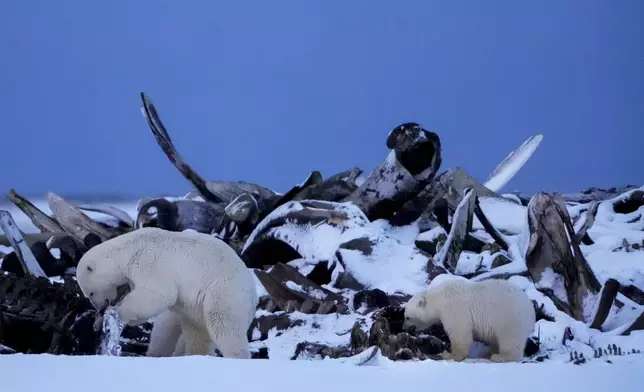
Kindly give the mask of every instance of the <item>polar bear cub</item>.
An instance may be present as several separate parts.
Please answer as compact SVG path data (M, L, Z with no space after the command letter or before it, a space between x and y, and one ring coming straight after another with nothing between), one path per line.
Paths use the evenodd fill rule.
M99 311L116 302L115 307L124 323L135 325L166 312L163 324L167 324L153 335L156 347L175 347L180 339L180 354L191 355L211 355L215 345L224 357L239 358L250 358L250 354L247 331L254 317L258 300L255 283L250 271L232 248L222 241L205 234L190 232L173 232L150 227L136 230L111 239L90 249L81 259L77 267L77 281L83 293ZM180 321L180 331L176 329L177 317Z
M461 277L452 277L438 280L429 285L428 289L413 296L404 307L404 329L413 326L421 330L440 322L451 341L451 354L444 355L444 358L461 361L467 357L470 346L474 341L485 343L490 347L491 356L490 360L497 362L520 361L523 356L526 341L534 330L536 316L532 302L524 292L515 285L504 280L496 279L473 282Z

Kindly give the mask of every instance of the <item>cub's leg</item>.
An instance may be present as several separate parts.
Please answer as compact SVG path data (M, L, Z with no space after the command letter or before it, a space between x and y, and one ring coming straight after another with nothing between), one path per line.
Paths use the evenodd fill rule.
M462 321L452 317L447 316L442 321L443 327L451 342L451 354L443 353L443 359L451 359L455 361L461 361L467 358L470 347L474 341L472 327L468 322L466 326Z
M520 362L523 357L525 345L525 341L522 339L509 339L508 341L504 341L501 339L499 343L499 350L498 354L493 354L490 358L491 361L498 362Z

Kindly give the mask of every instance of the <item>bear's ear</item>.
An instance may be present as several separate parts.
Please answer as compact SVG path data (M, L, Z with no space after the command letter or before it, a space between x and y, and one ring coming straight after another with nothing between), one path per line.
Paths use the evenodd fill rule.
M93 268L91 266L87 266L87 270L91 272L93 271Z
M427 306L427 302L425 298L421 298L418 303L418 306L421 308L425 308Z

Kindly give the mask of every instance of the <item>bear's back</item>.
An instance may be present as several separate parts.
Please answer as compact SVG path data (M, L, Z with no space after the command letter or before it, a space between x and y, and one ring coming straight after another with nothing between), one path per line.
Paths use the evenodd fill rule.
M486 296L492 296L502 298L527 298L523 290L514 284L504 279L489 279L477 282L473 282L473 289L478 293L480 293Z
M186 268L194 268L198 270L215 268L220 271L224 271L230 268L236 269L240 267L245 267L244 263L234 250L222 240L203 233L189 231L177 232L150 227L139 229L129 234L137 234L136 241L141 248L154 254L159 264L167 265L169 264L181 269Z
M455 306L459 307L464 306L470 309L475 317L480 317L483 315L496 315L500 311L505 312L525 308L525 304L530 301L522 290L513 284L504 280L496 279L491 279L478 282L461 279L451 279L447 281L443 281L427 290L427 297L430 302L435 301L440 301L444 303L439 306L447 308Z
M505 321L512 324L518 319L525 325L524 327L531 330L534 320L534 308L532 302L522 290L514 284L503 279L490 279L478 282L472 282L472 299L476 304L474 307L479 318L492 320L496 319Z
M246 267L244 263L232 248L221 240L199 232L174 232L152 227L145 227L116 237L102 243L90 249L83 257L82 262L111 269L118 265L128 268L153 271L164 274L175 275L179 278L196 274L205 275L216 272L219 276L226 276Z

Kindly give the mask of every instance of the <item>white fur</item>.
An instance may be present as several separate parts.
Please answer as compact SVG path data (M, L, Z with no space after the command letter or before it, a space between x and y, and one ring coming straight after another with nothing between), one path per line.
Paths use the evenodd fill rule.
M413 326L422 330L440 321L451 341L451 354L445 357L460 361L466 358L471 344L475 341L488 344L492 355L489 360L500 362L520 361L523 356L526 340L534 330L536 316L532 302L522 290L513 284L504 280L491 279L479 282L474 282L463 279L442 279L436 284L430 284L428 289L413 296L405 306L405 313L404 329Z
M107 302L114 301L117 295L117 287L128 284L132 290L115 307L124 323L137 325L159 315L151 337L152 355L165 355L173 346L176 355L211 355L215 345L224 357L250 358L247 331L254 317L258 299L255 283L250 271L232 248L220 240L205 234L185 232L173 232L155 228L142 228L114 238L92 248L80 259L77 269L77 281L82 291L92 302L97 309L102 310ZM177 325L180 320L181 339L179 337Z
M179 349L179 343L184 341L179 339L182 337L182 320L181 315L168 309L160 314L154 321L154 325L150 334L148 349L146 355L150 357L160 357L179 356L184 354L183 349Z

